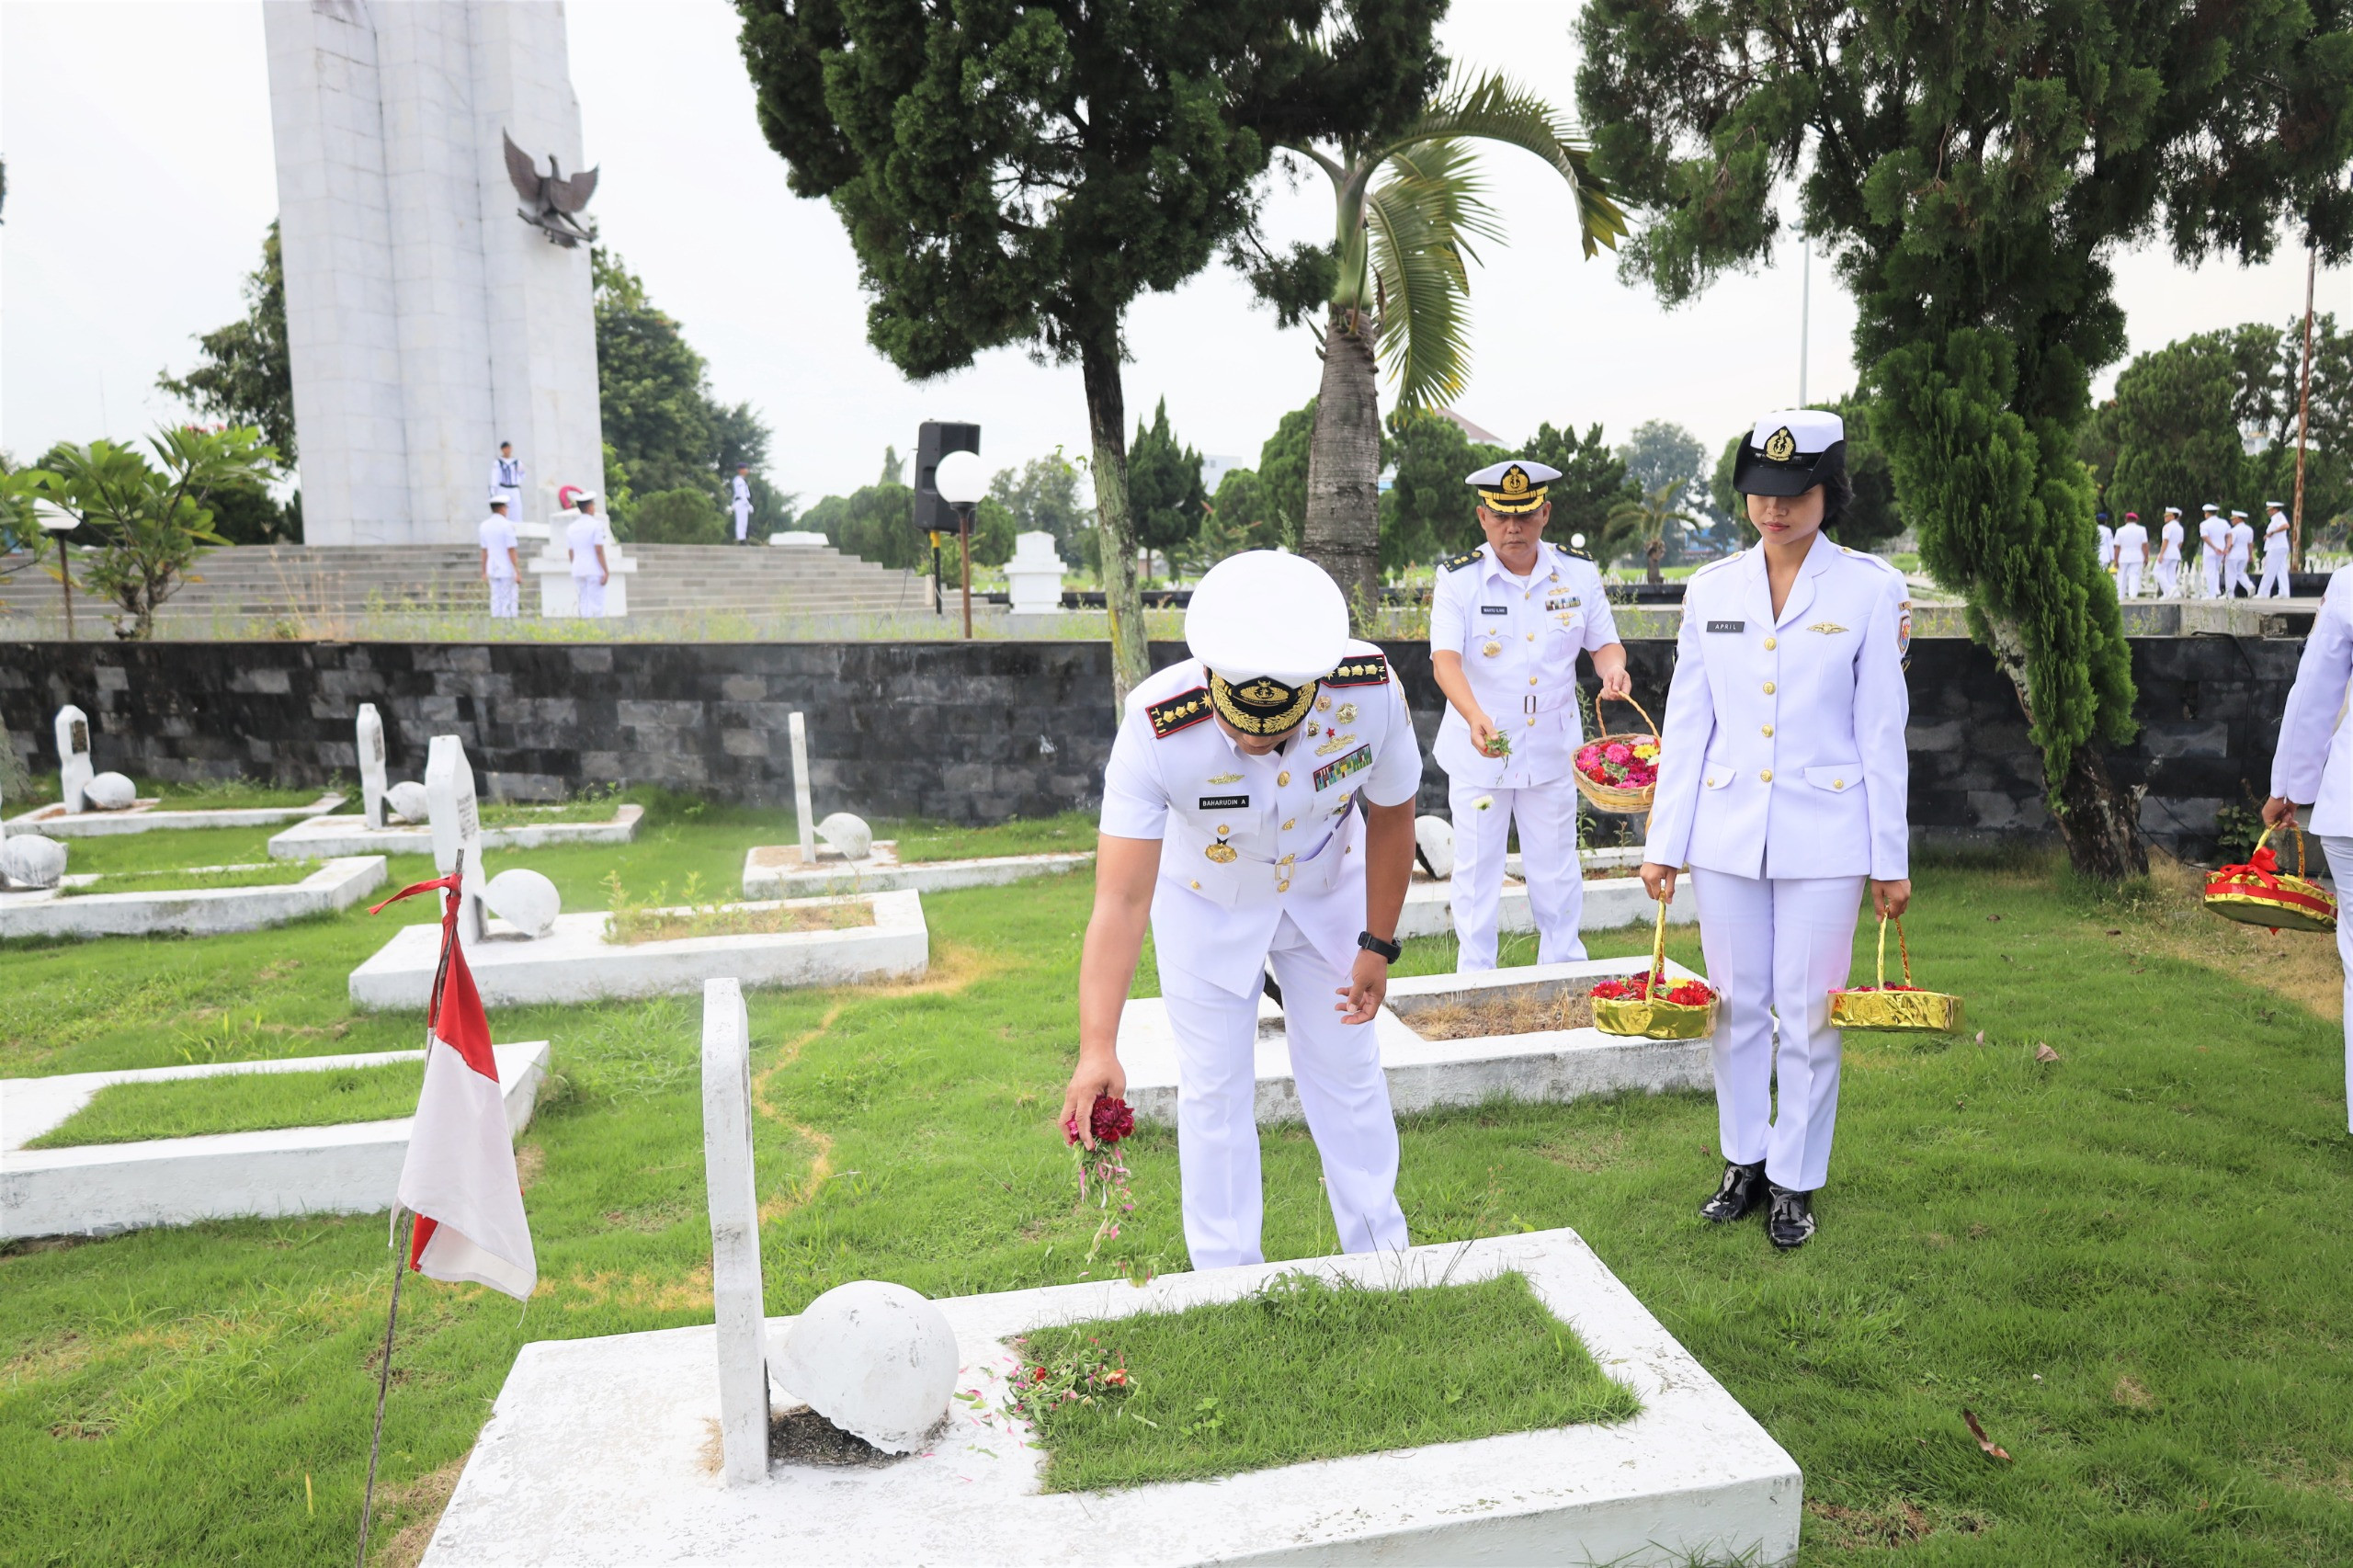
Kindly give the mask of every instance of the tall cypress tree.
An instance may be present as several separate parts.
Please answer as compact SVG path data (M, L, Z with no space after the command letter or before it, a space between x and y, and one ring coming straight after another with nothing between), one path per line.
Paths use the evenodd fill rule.
M2112 881L2146 867L2131 797L2115 784L2095 743L2131 737L2133 688L2118 607L2095 556L2093 485L2077 455L2093 370L2121 357L2126 340L2109 262L2162 223L2177 258L2267 256L2288 219L2334 264L2353 254L2353 201L2342 176L2353 150L2353 53L2346 0L2003 0L1934 15L1894 0L1790 0L1757 8L1705 0L1589 0L1581 17L1580 109L1595 130L1596 167L1652 217L1623 263L1671 302L1690 298L1722 271L1764 260L1782 228L1775 197L1794 185L1801 229L1830 252L1859 306L1855 355L1876 398L1873 423L1929 571L1967 596L1972 629L2015 682L2040 748L2053 812L2077 869Z

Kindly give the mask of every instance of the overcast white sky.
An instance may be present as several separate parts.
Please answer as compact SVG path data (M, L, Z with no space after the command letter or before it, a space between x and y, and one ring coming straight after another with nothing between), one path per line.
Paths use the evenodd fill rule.
M277 208L258 0L0 0L0 142L10 186L0 241L0 445L30 455L59 437L133 437L178 411L153 386L158 370L189 364L194 335L240 313L239 284ZM607 239L709 358L717 394L757 404L777 430L773 477L808 500L872 481L886 442L907 451L922 418L977 419L992 468L1086 442L1083 394L1075 369L1040 368L1008 349L935 383L909 384L867 345L853 256L829 208L790 196L781 163L759 138L730 7L717 0L572 0L569 36L589 160L604 169L595 210ZM1549 422L1602 425L1614 441L1647 417L1681 421L1711 444L1798 394L1799 278L1793 243L1772 268L1722 283L1698 304L1673 313L1618 282L1610 259L1581 262L1563 187L1533 159L1507 151L1491 155L1492 192L1513 229L1474 279L1475 374L1459 410L1511 441ZM1131 420L1165 395L1177 434L1203 452L1252 460L1281 414L1313 395L1319 369L1308 333L1279 334L1233 275L1216 266L1172 295L1148 297L1131 312ZM2118 272L2135 350L2248 319L2284 321L2302 307L2303 259L2284 252L2267 266L2183 270L2160 251L2122 257ZM1564 0L1457 0L1444 42L1463 65L1505 68L1567 101L1576 59ZM1818 264L1813 271L1809 393L1817 402L1850 389L1853 305ZM1318 176L1269 202L1269 228L1281 239L1328 237L1329 197ZM2353 268L2322 275L2320 307L2353 315Z

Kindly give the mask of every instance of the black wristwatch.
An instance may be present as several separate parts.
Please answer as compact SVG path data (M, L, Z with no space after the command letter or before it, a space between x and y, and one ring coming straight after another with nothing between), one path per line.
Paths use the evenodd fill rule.
M1392 940L1383 940L1367 930L1359 933L1357 945L1359 949L1376 953L1388 962L1394 963L1402 955L1402 944Z

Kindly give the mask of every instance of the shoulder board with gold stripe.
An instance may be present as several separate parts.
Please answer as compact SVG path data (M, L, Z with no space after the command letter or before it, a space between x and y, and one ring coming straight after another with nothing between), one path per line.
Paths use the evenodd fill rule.
M1156 738L1164 738L1208 719L1212 711L1209 693L1205 687L1196 687L1162 701L1147 704L1146 710Z
M1376 653L1354 656L1344 662L1324 679L1323 685L1333 687L1350 687L1385 684L1391 679L1384 654Z
M1585 548L1572 545L1556 545L1555 547L1563 554L1590 562L1595 559Z
M1441 564L1449 571L1460 571L1474 564L1482 559L1482 552L1477 548L1457 556L1446 559Z

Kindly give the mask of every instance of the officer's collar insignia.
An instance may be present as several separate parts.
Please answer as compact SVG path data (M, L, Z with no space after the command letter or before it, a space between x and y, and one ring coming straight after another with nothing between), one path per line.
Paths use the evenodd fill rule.
M1217 711L1242 733L1256 736L1279 735L1295 727L1307 713L1316 692L1316 682L1310 681L1295 687L1266 676L1254 676L1236 687L1213 671L1210 675L1209 696Z
M1165 738L1208 719L1211 710L1208 691L1202 687L1194 687L1162 701L1147 704L1146 710L1156 738Z
M1384 654L1375 653L1354 656L1342 664L1324 678L1324 684L1334 687L1349 687L1385 684L1391 678Z
M1774 462L1789 462L1796 454L1796 441L1790 428L1784 425L1768 437L1762 449L1764 456Z
M1482 559L1482 551L1476 548L1459 555L1448 558L1442 563L1448 571L1459 571L1470 567Z
M1834 634L1845 632L1849 629L1832 621L1823 620L1809 625L1804 629L1810 631L1825 634Z

